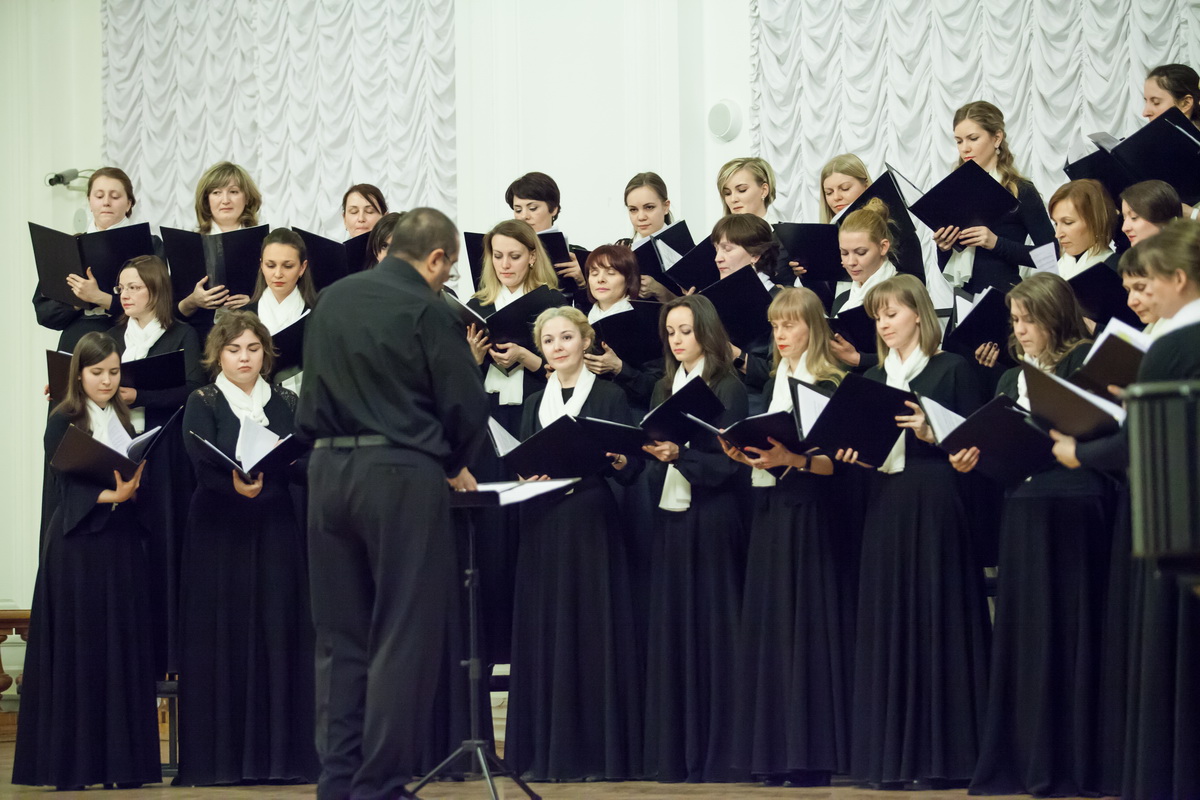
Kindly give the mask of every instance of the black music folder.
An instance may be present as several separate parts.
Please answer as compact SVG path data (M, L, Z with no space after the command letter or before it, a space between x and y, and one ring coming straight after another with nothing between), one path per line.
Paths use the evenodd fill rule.
M696 431L692 417L711 424L715 423L725 411L724 405L702 378L691 380L644 416L639 425L649 441L670 441L679 444L687 442Z
M134 476L140 462L146 458L163 428L159 426L132 439L127 448L122 451L102 443L72 423L68 428L51 461L51 466L61 472L79 476L98 484L112 488L117 487L112 472L118 472L123 480L128 481Z
M564 415L520 443L494 419L489 419L488 429L496 454L518 475L524 478L542 474L550 478L577 478L590 476L604 470L613 461L606 454L605 443L600 443L572 417Z
M981 473L1005 485L1018 483L1034 473L1053 465L1055 461L1052 452L1053 440L1035 424L1029 414L1009 397L1001 395L965 418L924 396L918 399L940 448L951 455L973 447L979 448L980 454L976 469Z
M849 343L860 353L874 353L877 348L876 320L868 315L863 304L852 308L839 311L837 316L827 320L831 330Z
M905 405L906 401L916 402L915 393L894 388L850 372L846 375L812 422L804 419L804 408L819 406L794 397L801 419L802 426L807 429L803 443L805 451L819 450L832 456L840 449L858 450L859 462L870 467L880 467L904 430L897 426L895 416L912 415L912 410Z
M129 260L139 256L156 254L148 223L133 224L77 236L28 222L37 273L39 277L39 290L43 296L74 306L86 305L72 293L66 281L67 275L74 274L86 277L87 269L90 267L100 289L109 293L118 282L121 267Z
M163 390L183 386L186 382L186 375L183 349L132 361L121 362L121 386L147 391Z
M1001 219L1018 208L1018 199L976 163L967 161L924 193L889 165L887 170L914 190L918 198L908 205L909 210L931 230L949 226L964 228L984 226L994 229Z
M943 349L956 353L973 362L977 348L986 343L996 343L999 347L998 364L1014 365L1007 348L1011 326L1011 314L1005 302L1003 293L990 286L974 297L972 306L959 318L951 331L944 338Z
M720 273L715 263L716 248L707 236L685 253L677 262L655 277L665 286L676 294L681 295L688 290L694 288L698 290L716 283L720 280Z
M1119 143L1110 146L1111 137L1096 135L1091 137L1101 149L1073 163L1068 163L1064 170L1072 179L1093 178L1104 184L1116 201L1120 192L1134 183L1154 179L1163 180L1175 188L1182 201L1190 205L1200 201L1200 134L1193 123L1177 108L1171 108Z
M771 329L767 311L772 299L771 294L760 279L757 270L751 265L738 270L727 277L701 290L700 294L712 302L733 343L743 350L751 349L754 345L767 340L770 336Z
M536 232L549 257L552 264L558 264L570 261L570 250L566 236L560 231L551 230ZM583 267L583 261L579 265Z
M241 294L252 295L257 281L263 241L269 230L268 224L255 227L235 230L225 233L204 235L191 231L162 227L161 232L171 274L176 303L192 292L196 283L207 275L209 279L208 288L224 285L231 295Z
M1138 317L1127 305L1128 294L1123 285L1120 275L1104 262L1100 262L1089 267L1068 280L1085 315L1095 321L1099 325L1104 325L1111 319L1118 319L1129 325L1140 325Z
M310 311L306 310L299 319L272 335L272 343L276 351L275 368L276 373L302 366L304 337L307 319Z
M57 403L61 402L65 399L70 373L70 364L73 354L60 351L46 349L47 381L49 389L49 397L52 402Z
M1104 330L1097 338L1081 367L1068 378L1070 382L1105 399L1111 399L1107 386L1113 385L1125 388L1136 381L1142 360L1152 343L1151 337L1116 318L1110 320Z
M443 291L443 297L464 324L485 328L491 345L513 342L537 353L533 337L533 325L538 315L546 309L559 307L566 304L561 292L542 285L518 298L503 308L484 318L457 298Z
M1126 418L1125 410L1120 406L1026 362L1020 366L1026 377L1033 416L1046 425L1079 440L1094 439L1117 431Z
M662 307L660 303L649 301L631 301L632 309L608 316L594 323L596 349L602 343L607 344L621 360L639 366L663 356L663 348L659 333L659 317Z
M695 243L686 222L681 219L666 226L657 233L634 242L633 250L639 264L639 272L658 278L668 267L658 246L659 241L681 257L694 248Z
M257 474L272 475L284 470L308 451L308 444L291 434L278 440L277 444L256 458L247 457L245 465L228 456L216 446L193 431L188 432L202 445L200 451L203 458L214 466L237 472L246 483L253 483Z
M652 444L640 427L591 417L581 416L574 418L583 434L605 453L611 452L623 455L632 460L636 457L649 458L652 457L642 449L643 445Z
M847 273L842 266L837 225L814 223L777 223L774 227L776 235L788 256L788 260L797 262L808 271L802 280L834 282L847 280Z
M793 412L780 411L754 415L735 422L723 431L712 425L696 418L692 418L697 425L722 438L731 446L743 451L751 447L763 450L770 450L773 446L768 439L774 439L794 453L803 453L805 449Z
M474 286L478 288L481 284L484 257L483 242L485 234L476 232L464 232L464 255L468 263Z
M363 270L367 266L370 232L364 233L343 242L337 241L293 226L292 230L303 239L307 252L308 270L311 274L315 287L319 291L346 276Z

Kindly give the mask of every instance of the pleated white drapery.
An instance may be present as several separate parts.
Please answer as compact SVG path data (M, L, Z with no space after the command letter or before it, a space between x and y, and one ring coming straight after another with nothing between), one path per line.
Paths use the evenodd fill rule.
M138 197L138 219L189 229L195 227L194 189L205 168L226 158L247 168L265 197L260 222L301 227L341 239L340 197L352 183L377 184L394 210L430 204L454 216L456 176L454 3L438 0L105 0L102 10L104 159L130 173Z
M860 155L874 176L883 171L885 159L923 189L943 178L958 159L950 127L955 109L971 100L989 100L1003 111L1018 168L1033 181L1045 199L1067 179L1062 170L1068 149L1090 132L1107 131L1123 137L1140 127L1144 75L1158 64L1179 62L1200 68L1200 5L1193 0L887 0L751 0L752 74L751 136L755 152L770 161L778 176L779 217L813 222L819 216L819 170L830 157L847 151Z

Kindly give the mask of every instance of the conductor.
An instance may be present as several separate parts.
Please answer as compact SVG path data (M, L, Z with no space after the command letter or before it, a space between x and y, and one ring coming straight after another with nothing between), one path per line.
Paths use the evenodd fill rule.
M415 796L406 791L429 723L445 636L460 635L458 570L447 488L473 491L476 482L464 465L484 433L489 401L461 326L439 294L458 256L458 233L452 221L434 208L416 208L397 221L387 256L376 268L348 276L324 290L306 326L303 388L296 416L297 428L315 443L308 470L310 583L316 636L316 745L322 762L317 798L366 800Z

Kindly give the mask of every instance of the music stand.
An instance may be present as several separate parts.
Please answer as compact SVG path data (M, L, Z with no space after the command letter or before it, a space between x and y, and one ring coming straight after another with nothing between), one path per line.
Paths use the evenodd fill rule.
M475 528L473 519L467 514L468 560L464 571L468 593L468 616L469 658L462 664L468 669L470 738L427 774L409 791L415 796L429 783L464 755L477 764L493 800L500 800L494 783L497 777L510 779L532 800L542 800L495 752L493 744L481 735L480 691L482 679L482 665L479 652L478 609L479 581L475 558ZM450 505L452 509L464 509L516 505L536 497L545 497L565 490L580 479L572 478L544 481L481 483L475 492L452 492Z

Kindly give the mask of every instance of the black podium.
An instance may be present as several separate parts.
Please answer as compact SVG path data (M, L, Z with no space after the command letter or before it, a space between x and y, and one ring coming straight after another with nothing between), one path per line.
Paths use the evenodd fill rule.
M467 669L469 689L470 738L419 781L410 791L416 795L430 782L464 756L477 766L493 800L500 800L495 785L495 778L509 778L532 800L541 799L496 753L490 741L482 736L480 693L483 675L479 649L479 630L478 609L479 575L475 558L475 528L473 519L467 514L468 557L465 572L465 584L468 591L469 657L463 664ZM579 478L542 481L481 483L475 492L454 492L451 496L451 509L466 509L515 505L537 497L546 497L567 491Z

